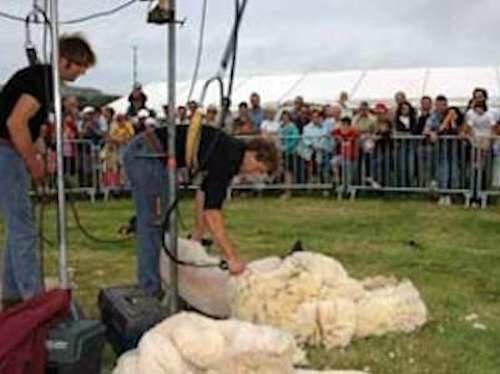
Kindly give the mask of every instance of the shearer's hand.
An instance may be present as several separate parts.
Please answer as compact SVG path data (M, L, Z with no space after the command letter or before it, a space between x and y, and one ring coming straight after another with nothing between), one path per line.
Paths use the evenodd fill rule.
M27 165L30 173L33 179L37 185L41 185L43 182L45 175L45 164L41 155L36 155L38 156Z
M228 270L231 275L236 276L242 274L245 270L246 266L244 262L241 261L237 258L232 258L230 259L226 259L227 264L228 266Z

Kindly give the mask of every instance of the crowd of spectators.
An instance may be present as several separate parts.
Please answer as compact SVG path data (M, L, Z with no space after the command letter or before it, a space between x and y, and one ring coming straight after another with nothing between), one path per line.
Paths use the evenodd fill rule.
M491 155L497 164L492 180L493 186L500 187L500 142L491 137L500 134L500 114L488 105L488 91L478 87L473 92L466 108L450 106L446 96L422 97L418 107L414 107L402 91L395 93L393 106L383 102L371 103L364 101L355 106L350 102L347 92L342 92L332 104L318 105L307 103L300 95L289 105L263 107L259 93L252 93L247 101L238 104L236 110L227 112L225 118L221 119L221 108L212 104L200 109L196 101L176 107L176 124L188 124L193 113L202 110L205 124L216 127L222 126L225 132L239 136L253 136L258 135L272 137L280 144L283 155L283 171L280 177L289 187L292 183L310 183L316 176L322 182L330 178L333 183L342 183L347 171L352 172L355 164L359 176L359 166L365 162L363 182L381 187L388 176L380 165L385 162L380 155L390 156L389 169L405 184L419 183L410 169L419 169L422 158L417 148L392 141L410 135L419 140L419 144L431 147L451 137L469 147L477 147L486 155ZM63 102L64 122L64 166L67 174L77 176L79 181L90 177L94 170L90 165L99 164L98 179L103 187L123 187L125 181L121 165L121 151L131 138L149 128L156 128L167 115L168 107L158 114L148 108L148 98L137 83L128 97L129 105L125 113L117 113L110 107L95 108L90 106L81 108L75 96L65 97ZM436 147L435 183L442 189L452 188L462 166L459 161L460 145L456 157L442 147ZM50 172L55 172L54 133L51 126L46 126L43 138ZM442 195L439 203L450 204L450 196ZM90 160L96 154L100 155L98 160ZM471 163L470 157L461 158Z
M320 183L332 177L334 183L342 183L347 178L357 178L356 183L366 183L378 188L391 183L386 181L390 178L398 180L392 187L414 187L425 179L417 174L423 168L432 175L424 181L441 190L458 189L462 180L470 180L470 173L484 173L484 160L490 159L493 165L488 184L494 188L500 188L500 140L500 113L488 105L488 92L480 87L473 90L468 106L461 108L450 105L446 96L440 95L434 98L423 96L417 108L408 100L405 93L399 90L394 96L394 105L378 102L373 104L363 101L355 106L351 104L347 93L343 91L334 103L321 106L305 102L302 97L296 97L293 104L280 107L261 107L259 94L253 92L248 101L240 103L230 131L238 135L256 135L273 136L280 142L283 153L284 167L282 179L289 185L293 183L307 183L318 179ZM445 205L451 204L451 197L443 192L438 203ZM483 160L482 165L473 159L471 150L479 151Z

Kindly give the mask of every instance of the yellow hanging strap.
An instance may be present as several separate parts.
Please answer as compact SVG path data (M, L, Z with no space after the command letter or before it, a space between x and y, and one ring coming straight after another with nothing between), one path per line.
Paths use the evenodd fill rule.
M202 124L202 112L198 109L191 118L190 123L188 129L186 140L185 158L186 166L190 169L197 169L199 165L198 164L198 156L197 158L201 138Z

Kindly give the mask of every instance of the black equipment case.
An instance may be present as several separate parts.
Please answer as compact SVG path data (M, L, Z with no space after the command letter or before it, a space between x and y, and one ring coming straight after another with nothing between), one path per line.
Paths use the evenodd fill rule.
M49 330L46 342L46 346L48 353L48 361L46 367L46 374L99 374L101 371L101 362L105 339L105 328L100 321L86 320L67 320L58 324L53 328Z
M100 291L98 302L102 321L106 328L106 336L117 356L128 350L135 348L143 334L148 330L168 316L168 309L162 306L157 298L146 294L143 290L135 286L111 287Z

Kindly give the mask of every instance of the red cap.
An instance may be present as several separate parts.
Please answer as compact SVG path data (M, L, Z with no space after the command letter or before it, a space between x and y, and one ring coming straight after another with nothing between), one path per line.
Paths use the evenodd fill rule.
M382 102L380 102L376 104L374 108L374 111L380 113L384 113L388 112L388 107Z

